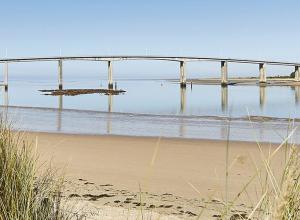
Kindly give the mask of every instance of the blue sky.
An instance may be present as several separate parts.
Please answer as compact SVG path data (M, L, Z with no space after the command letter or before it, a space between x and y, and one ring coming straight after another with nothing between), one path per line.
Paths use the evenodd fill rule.
M180 0L125 0L65 0L37 1L33 0L21 1L0 1L0 57L4 57L7 47L8 57L41 56L54 56L59 54L61 49L63 55L97 55L114 54L187 55L218 57L265 59L296 61L300 62L300 30L299 26L300 16L300 2L296 0L254 0L250 1L236 0L219 1L215 0ZM169 64L145 64L141 61L137 66L120 64L116 68L116 73L127 72L134 74L143 71L148 74L158 72L162 66L165 72L172 73L178 70L178 66L174 67ZM214 67L210 64L193 64L189 67L191 72L218 72L219 65ZM95 64L69 65L68 71L78 72L86 68L90 73L97 70ZM11 68L16 72L25 71L35 72L44 69L43 64L34 68L30 65L19 66ZM247 72L256 70L257 68L245 66L233 67L234 72L238 71ZM105 72L105 66L101 67L101 71ZM274 71L284 71L275 67ZM45 69L45 73L54 70Z

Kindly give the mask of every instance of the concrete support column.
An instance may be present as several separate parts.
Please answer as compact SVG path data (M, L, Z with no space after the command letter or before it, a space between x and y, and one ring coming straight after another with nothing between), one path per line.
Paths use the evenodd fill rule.
M4 86L6 92L8 89L8 62L5 62L4 65Z
M262 83L266 83L267 81L266 76L265 63L260 63L259 66L259 82Z
M299 66L295 66L295 73L294 80L298 82L300 81L300 71Z
M112 61L108 61L108 87L109 89L113 89L113 78L112 73L113 75L112 65Z
M58 63L58 86L59 90L62 90L63 88L63 64L62 60L59 60Z
M227 86L228 84L228 65L227 61L221 61L221 86Z
M185 61L180 61L180 86L183 88L187 87L186 86L186 79L185 64L186 64Z

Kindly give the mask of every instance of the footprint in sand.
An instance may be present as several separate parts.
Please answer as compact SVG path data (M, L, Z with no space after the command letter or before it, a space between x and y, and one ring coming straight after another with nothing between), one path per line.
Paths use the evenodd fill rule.
M96 201L101 198L105 198L114 197L115 195L104 194L96 195L88 194L84 194L83 197L85 198L89 198L89 201Z
M94 183L90 182L86 182L83 184L88 185L94 185Z
M102 184L104 185L100 185L98 186L105 187L112 187L114 185L108 184Z
M78 194L73 194L75 193L71 194L67 197L71 198L80 197L82 197Z

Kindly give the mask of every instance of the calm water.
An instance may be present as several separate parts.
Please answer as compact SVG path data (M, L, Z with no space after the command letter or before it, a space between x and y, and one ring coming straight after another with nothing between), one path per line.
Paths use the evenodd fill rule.
M252 115L259 115L283 118L300 118L300 105L297 104L300 99L300 88L284 87L234 86L229 86L227 89L217 85L193 85L193 87L188 86L185 90L180 89L178 84L162 80L119 80L117 83L118 88L128 91L123 95L115 96L109 96L98 94L93 94L70 97L66 96L61 99L60 97L46 96L39 92L40 89L52 89L57 87L55 82L29 81L11 81L8 94L2 93L3 96L2 103L5 104L5 96L8 95L8 103L12 106L42 107L53 108L74 109L100 111L105 111L124 113L153 114L163 115L226 116L230 114L233 117L246 116L248 111ZM89 80L81 80L65 82L65 88L96 88L100 86L106 87L105 81L100 82L99 79Z
M2 105L8 104L8 108L2 107L2 111L7 111L18 123L19 128L40 131L95 134L141 135L146 136L159 136L197 138L226 139L227 124L226 120L203 118L202 116L230 116L234 118L252 115L267 116L281 118L300 118L300 106L298 102L300 98L300 88L282 87L236 86L230 86L226 88L214 85L193 85L192 89L188 84L187 89L180 89L179 85L165 80L117 80L118 88L126 90L125 95L111 96L96 94L85 95L70 97L60 97L46 96L37 90L44 89L52 89L57 87L56 81L44 80L46 81L22 80L10 80L9 92L2 91ZM231 123L232 128L231 133L232 139L241 140L252 140L257 139L265 141L275 140L280 141L287 131L288 123L281 121L255 123L254 130L247 120L236 120ZM80 78L65 82L65 88L89 88L106 87L106 81L97 79L85 79Z

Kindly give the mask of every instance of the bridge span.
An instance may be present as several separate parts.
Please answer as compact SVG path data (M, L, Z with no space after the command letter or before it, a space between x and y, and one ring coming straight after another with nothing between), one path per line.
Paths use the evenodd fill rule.
M241 59L223 58L201 57L189 56L137 56L119 55L117 56L66 56L44 57L35 57L13 58L0 58L0 63L4 63L4 79L2 84L7 91L8 85L8 67L10 63L25 62L53 61L58 62L58 88L61 89L63 88L63 62L68 61L74 61L78 60L85 61L96 61L107 62L108 70L108 88L113 88L113 62L131 60L147 60L175 62L179 62L179 79L181 87L186 87L187 74L186 73L186 64L189 62L205 61L212 62L220 62L220 83L223 87L228 85L228 64L233 63L255 64L258 65L258 74L259 72L258 81L261 84L266 84L267 80L266 65L291 66L295 68L294 74L295 72L294 81L296 82L300 82L300 63L290 62L275 61L261 60Z

